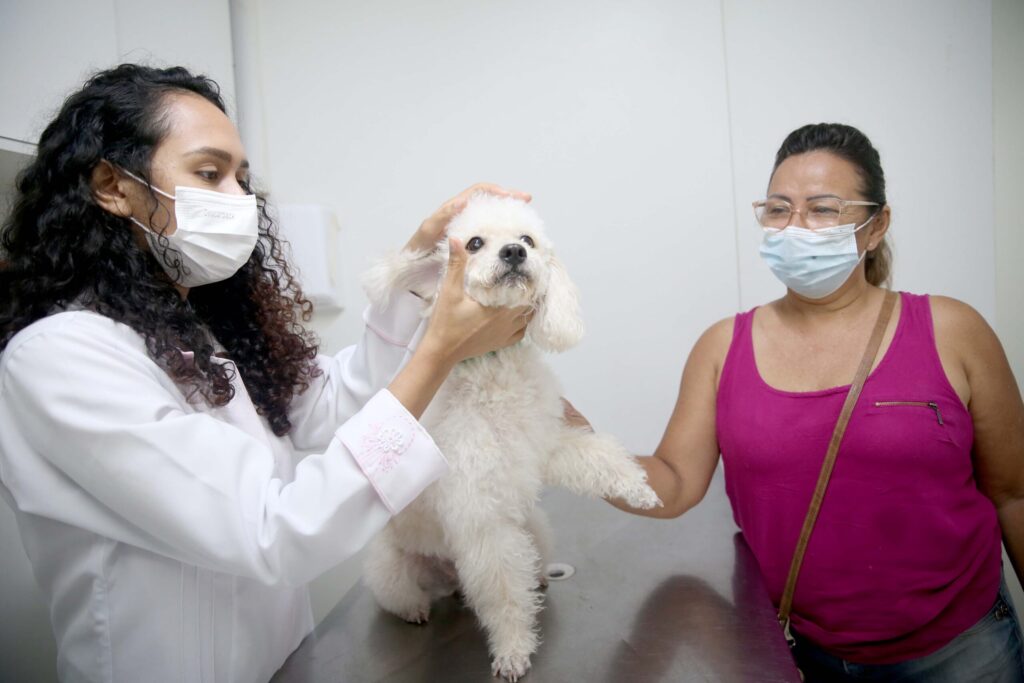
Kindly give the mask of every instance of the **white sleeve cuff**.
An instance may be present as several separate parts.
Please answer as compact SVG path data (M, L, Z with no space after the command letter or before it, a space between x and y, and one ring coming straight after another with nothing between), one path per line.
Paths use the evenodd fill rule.
M337 429L336 435L351 453L362 471L392 514L396 514L405 507L428 486L448 471L448 464L430 436L395 397L385 388L379 392L354 416Z
M368 307L364 313L364 320L367 327L379 337L390 344L407 348L423 318L426 302L410 292L400 292L393 295L385 307L374 304Z

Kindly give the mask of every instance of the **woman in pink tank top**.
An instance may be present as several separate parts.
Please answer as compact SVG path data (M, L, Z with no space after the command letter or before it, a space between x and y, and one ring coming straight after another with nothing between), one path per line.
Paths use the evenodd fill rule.
M807 680L1024 681L1024 661L1019 624L1001 578L1001 538L1019 578L1024 570L1024 405L1001 346L984 319L968 305L952 299L901 293L862 393L852 413L797 582L793 604L794 655ZM884 239L891 218L878 153L862 133L846 125L816 124L793 131L779 150L765 200L754 205L764 236L761 255L787 288L785 297L718 323L702 334L686 364L676 407L655 455L640 459L665 507L652 511L634 510L617 500L613 504L636 514L675 518L701 501L721 455L734 518L757 559L773 601L779 603L797 541L839 412L879 311L889 277L890 253Z

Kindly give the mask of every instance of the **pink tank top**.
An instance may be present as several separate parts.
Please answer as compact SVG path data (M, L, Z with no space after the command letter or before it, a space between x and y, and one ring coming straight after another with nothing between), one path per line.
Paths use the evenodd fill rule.
M945 376L936 350L929 297L901 293L902 307L894 338L879 366L870 374L851 417L805 557L795 591L792 624L799 633L838 657L860 663L885 664L920 657L937 650L978 621L995 602L1001 571L1001 535L993 503L976 488L971 457L973 430L971 417ZM726 488L736 521L757 558L773 602L778 605L809 502L848 386L810 392L783 392L767 385L759 374L752 351L752 311L736 315L733 338L722 372L717 398L717 435L725 471Z

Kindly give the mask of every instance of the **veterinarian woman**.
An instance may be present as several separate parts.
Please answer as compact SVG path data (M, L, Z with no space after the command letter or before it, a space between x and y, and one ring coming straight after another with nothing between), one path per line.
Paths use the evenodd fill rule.
M462 296L463 247L454 243L449 276L422 342L409 357L408 343L420 322L421 300L400 294L386 310L368 310L363 342L332 357L318 356L315 342L301 325L312 309L295 282L261 197L250 191L244 150L213 82L180 69L160 70L126 64L98 74L68 99L40 138L37 157L19 179L15 208L3 229L0 274L0 490L13 508L37 580L48 598L58 649L58 671L63 681L267 681L313 626L307 582L351 555L447 467L417 419L455 362L519 341L527 322L523 311L487 310ZM413 236L410 246L430 248L473 189L509 194L494 186L478 186L445 204Z
M881 323L877 353L865 352L887 297L891 255L885 241L891 218L879 155L866 137L849 125L808 125L791 133L779 149L765 199L754 204L764 239L759 251L788 291L782 298L713 325L700 337L685 365L677 404L655 456L641 459L664 508L635 514L674 518L696 505L706 493L720 454L734 517L758 561L774 603L781 606L794 555L840 413L864 355L871 370L845 430L796 581L790 622L797 662L808 681L1024 681L1024 658L1018 621L1001 576L1001 536L1019 578L1024 570L1024 405L1000 343L983 318L968 305L946 297L893 293L891 317ZM963 218L963 240L972 240L970 218Z

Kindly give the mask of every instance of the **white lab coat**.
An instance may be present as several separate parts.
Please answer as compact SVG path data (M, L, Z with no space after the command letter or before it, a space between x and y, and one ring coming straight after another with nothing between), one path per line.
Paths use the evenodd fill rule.
M384 387L402 364L420 321L420 300L401 294L386 311L369 309L363 342L334 356L317 358L324 374L290 406L291 434L276 437L236 376L234 400L220 409L189 402L171 379L148 357L142 338L126 326L86 310L61 312L34 323L15 335L0 357L0 493L13 508L35 576L48 600L58 649L58 670L62 681L187 683L221 681L266 682L314 626L306 582L354 554L399 510L446 471L447 463L419 424Z

